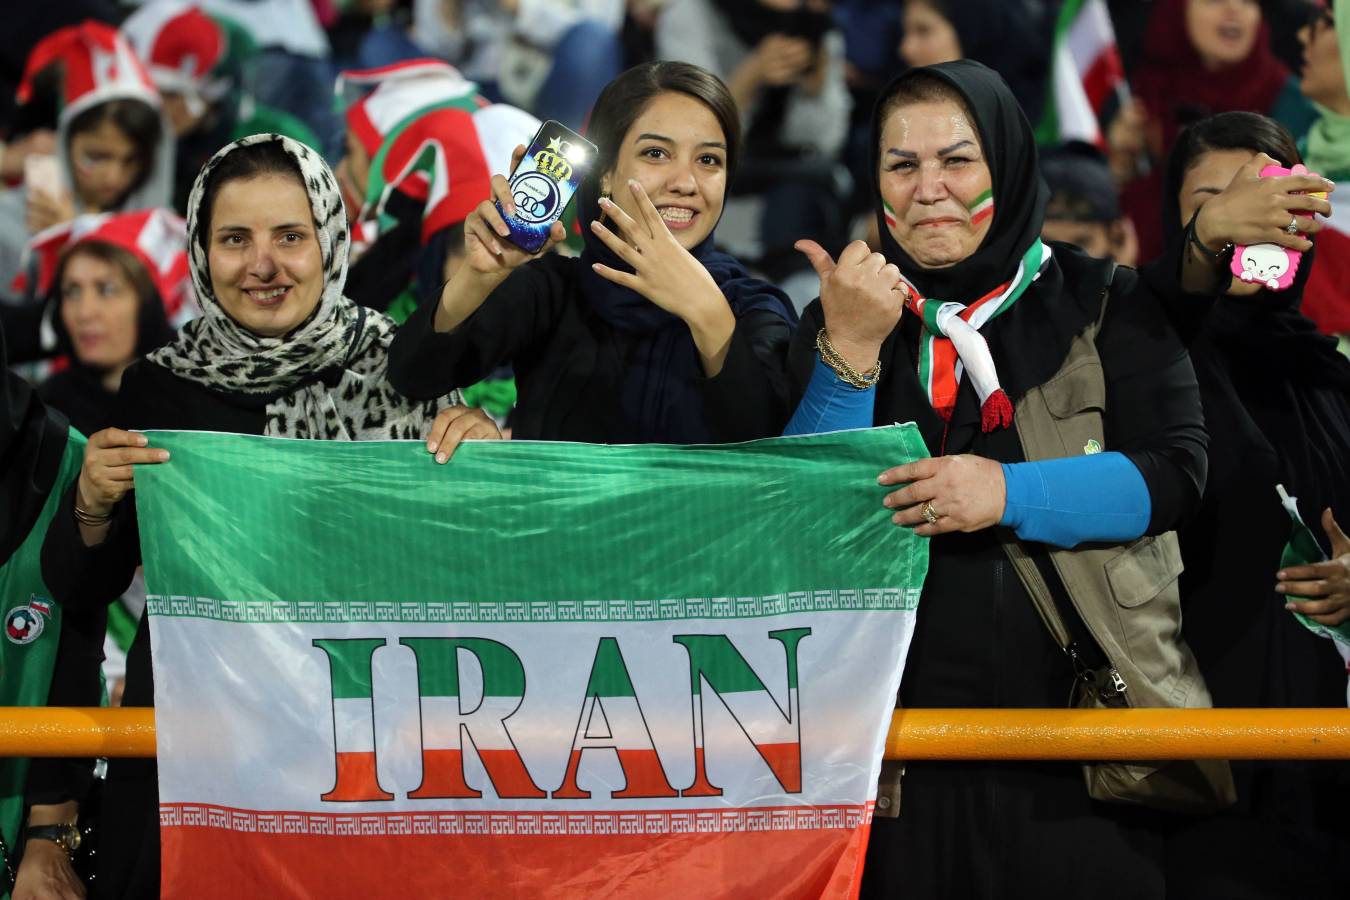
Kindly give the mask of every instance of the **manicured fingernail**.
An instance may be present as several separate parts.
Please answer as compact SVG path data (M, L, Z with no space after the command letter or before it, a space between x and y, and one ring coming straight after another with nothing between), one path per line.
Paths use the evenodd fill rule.
M897 513L893 514L892 519L893 523L898 525L901 524L901 514L897 512Z
M437 463L442 464L448 461L449 455L443 452L437 454L436 459Z
M603 197L598 200L600 206L604 208L608 208L612 205L612 201L607 197Z
M438 443L435 441L428 441L426 446L429 453L434 453L438 447Z
M1284 608L1291 611L1296 610L1296 606L1291 602L1285 604Z
M598 273L601 268L601 264L597 263L592 263L592 270Z
M1281 584L1276 584L1275 591L1279 593L1286 593L1287 591L1285 585Z
M496 229L498 234L504 237L509 237L510 232L509 227L503 224Z
M1276 573L1277 579L1282 580L1287 578L1286 572L1282 570Z
M170 456L169 452L166 450L159 450L156 455L156 458L160 461L165 461L169 460Z
M148 438L143 435L136 435L136 445L143 447L148 444Z
M636 193L640 190L640 186L639 182L635 179L630 179L629 184L630 188Z

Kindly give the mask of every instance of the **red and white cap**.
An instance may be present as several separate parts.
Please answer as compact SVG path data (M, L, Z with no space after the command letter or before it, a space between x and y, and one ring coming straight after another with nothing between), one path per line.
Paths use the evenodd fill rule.
M227 35L217 21L200 9L179 0L153 0L141 7L122 23L121 30L145 65L159 91L182 94L188 101L217 100L228 86L223 79L212 78L213 72L226 56L229 48Z
M74 220L44 230L30 240L28 249L34 258L37 282L32 293L42 297L51 290L56 271L64 253L75 245L94 241L112 244L129 252L139 260L150 276L163 302L166 316L171 324L178 325L197 314L197 306L189 275L186 222L174 212L164 209L146 209L125 213L110 213L78 216ZM28 271L23 271L14 280L13 289L21 295L29 292Z
M125 37L109 25L93 20L88 20L80 24L59 29L41 40L30 52L17 95L20 105L32 99L35 76L54 64L62 65L61 121L66 122L90 106L115 99L140 99L158 110L160 97L149 74Z

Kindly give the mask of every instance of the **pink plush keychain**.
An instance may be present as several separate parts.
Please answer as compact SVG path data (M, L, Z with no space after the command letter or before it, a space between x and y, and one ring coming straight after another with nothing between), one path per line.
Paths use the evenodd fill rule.
M1271 243L1260 243L1251 245L1239 245L1235 248L1230 267L1231 273L1245 283L1254 283L1272 291L1284 291L1293 285L1303 253ZM1272 165L1261 169L1260 177L1308 174L1307 167L1297 163L1292 169ZM1314 192L1311 196L1325 199L1326 192Z

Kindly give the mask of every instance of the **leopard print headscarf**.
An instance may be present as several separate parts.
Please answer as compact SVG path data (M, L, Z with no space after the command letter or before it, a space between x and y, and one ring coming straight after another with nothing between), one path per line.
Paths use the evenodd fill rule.
M174 341L149 355L149 359L185 379L225 393L251 395L278 395L266 404L266 436L332 440L417 439L426 437L438 409L459 402L457 391L437 401L412 401L397 393L387 380L387 353L397 325L385 315L360 307L343 295L350 239L342 198L334 175L319 154L301 143L277 134L256 134L228 144L205 165L194 183L188 206L188 241L191 273L204 315L185 324ZM296 162L308 193L322 256L324 289L315 313L295 331L282 337L261 337L243 328L227 314L214 293L199 229L204 226L201 203L207 179L226 156L244 146L277 141Z

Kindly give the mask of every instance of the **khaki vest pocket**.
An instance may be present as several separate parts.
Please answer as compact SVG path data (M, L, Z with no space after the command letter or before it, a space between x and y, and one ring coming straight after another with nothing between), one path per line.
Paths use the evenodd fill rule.
M1115 601L1123 608L1134 608L1154 598L1179 577L1183 568L1177 540L1173 531L1162 535L1141 538L1105 564L1104 569Z

